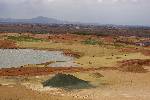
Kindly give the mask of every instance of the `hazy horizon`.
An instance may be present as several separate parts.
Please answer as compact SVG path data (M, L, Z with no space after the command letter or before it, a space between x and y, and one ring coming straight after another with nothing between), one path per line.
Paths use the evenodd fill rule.
M150 24L150 19L149 21L150 15L150 0L10 0L0 0L0 9L1 15L0 13L0 18L11 18L26 19L33 18L38 16L42 16L51 18L55 18L59 20L62 20L74 22L94 23L105 24L125 25L142 25L149 26Z

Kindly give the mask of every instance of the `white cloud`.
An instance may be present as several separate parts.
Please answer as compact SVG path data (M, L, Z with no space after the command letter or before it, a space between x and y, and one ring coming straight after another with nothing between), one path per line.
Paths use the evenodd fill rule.
M100 3L102 3L104 1L102 0L96 0Z

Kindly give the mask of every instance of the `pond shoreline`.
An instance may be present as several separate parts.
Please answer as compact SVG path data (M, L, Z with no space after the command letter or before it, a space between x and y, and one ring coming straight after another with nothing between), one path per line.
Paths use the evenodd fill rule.
M83 54L79 52L73 52L72 50L68 49L61 49L47 48L38 48L34 47L36 48L32 47L26 47L28 48L24 47L17 47L15 48L0 48L1 49L27 49L38 50L51 51L59 51L63 52L64 55L73 57L78 58L82 56L83 56Z
M70 61L74 62L73 58L74 59L78 58L73 55L77 55L77 53L71 53L71 52L67 50L61 51L63 50L57 50L43 49L27 48L16 48L18 49L14 48L15 49L10 48L12 49L0 49L1 50L3 54L1 58L2 64L1 63L1 68L11 68L19 66L17 67L22 67L26 66L24 67L32 66L37 67L35 66L40 67L38 66L42 67L39 65L43 65L43 67L47 67L49 65L53 63L62 62L66 62L66 63ZM24 60L29 58L33 60L31 61L27 60L28 62L29 63L22 63L22 65L16 65L16 66L12 64L12 66L6 66L5 63L10 63L9 61L11 61L18 62L17 64L20 62L21 63L21 62L26 61L26 60ZM70 66L63 66L64 67L68 67L73 66L71 67L75 67L74 65L70 65ZM5 59L4 61L6 61L8 62L3 62L3 61L3 57ZM7 56L9 57L7 60ZM40 63L39 63L37 61L40 61ZM33 63L30 62L34 61L33 62ZM37 62L37 63L35 63L35 61ZM29 51L24 51L27 50ZM40 56L43 55L42 57ZM58 64L57 66L59 67ZM32 55L33 53L33 57ZM20 59L19 61L19 57ZM16 60L18 59L18 61ZM4 67L3 65L4 63ZM50 67L52 67L51 65ZM22 52L24 53L21 53ZM12 57L14 58L11 58ZM32 59L33 58L35 59ZM41 58L41 61L40 60Z

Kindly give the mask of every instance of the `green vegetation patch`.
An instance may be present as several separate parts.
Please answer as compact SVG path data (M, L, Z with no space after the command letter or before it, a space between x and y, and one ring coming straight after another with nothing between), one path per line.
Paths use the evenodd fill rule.
M9 40L20 41L33 42L38 42L45 41L47 40L34 38L33 37L23 36L8 36L7 39Z
M58 73L60 74L57 74L52 78L42 83L44 87L45 86L49 86L63 88L72 88L74 89L77 88L75 89L80 88L86 88L91 87L91 86L88 81L85 81L78 78L72 75L68 74L69 75Z
M50 32L44 31L33 31L30 33L37 34L48 34Z
M102 45L104 43L102 41L98 41L93 39L88 39L84 41L82 41L83 44L96 45Z

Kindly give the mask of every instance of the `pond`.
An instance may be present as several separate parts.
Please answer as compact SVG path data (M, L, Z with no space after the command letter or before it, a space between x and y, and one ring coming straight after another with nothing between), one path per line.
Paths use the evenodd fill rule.
M58 60L58 63L55 63L48 66L56 67L58 66L60 67L64 67L75 66L77 65L73 63L73 62L75 58L73 57L67 56L62 53L64 52L58 51L51 51L41 50L25 49L0 49L0 68L7 68L14 67L18 67L29 64L39 64L52 61L56 61L57 62Z

